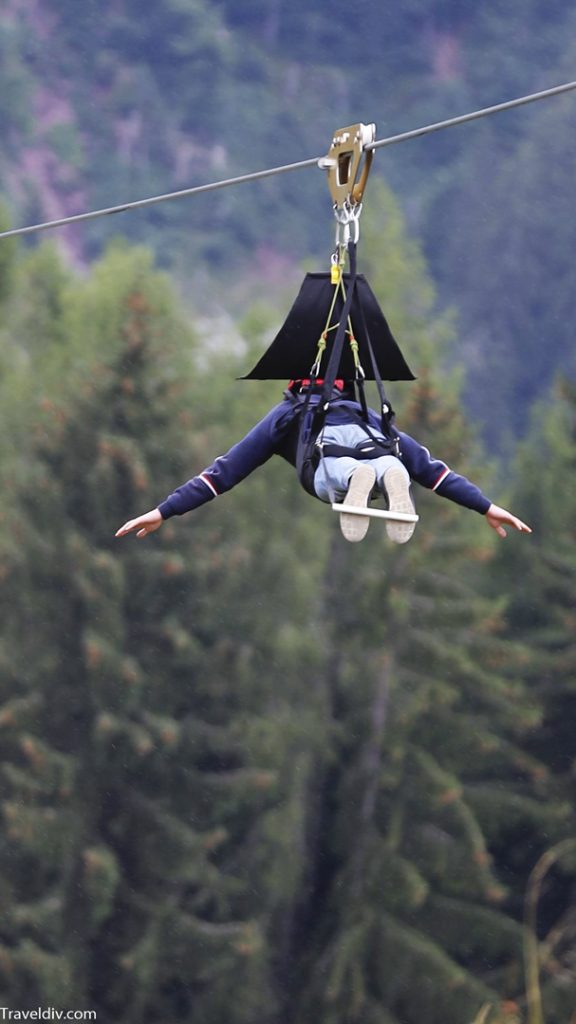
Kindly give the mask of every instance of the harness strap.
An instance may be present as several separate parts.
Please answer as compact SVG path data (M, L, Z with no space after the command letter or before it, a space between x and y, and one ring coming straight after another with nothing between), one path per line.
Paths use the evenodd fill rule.
M358 375L355 382L357 388L358 396L362 411L362 418L367 424L369 417L367 400L365 394L364 377L359 375Z
M401 454L400 449L400 440L393 428L391 422L387 422L387 428L384 432L384 443L390 446L386 454L392 454L399 458ZM367 421L352 408L347 405L347 413L351 419L361 426L364 431L376 446L383 445L382 439L373 433Z
M371 441L367 441L356 447L348 447L330 443L317 445L321 450L323 457L348 457L359 460L370 460L379 458L385 455L395 454L391 449L391 445L383 444L375 445Z
M395 437L392 426L394 417L394 412L387 398L376 358L374 352L363 309L360 303L358 305L358 313L368 347L374 378L376 382L380 400L381 410L381 423L384 434L391 438ZM362 388L358 389L362 392ZM361 400L363 396L361 393Z
M349 242L348 249L350 268L350 279L346 299L344 303L325 375L322 396L324 406L328 403L330 399L334 382L337 377L349 318L356 287L357 268L356 263L356 246L354 242Z

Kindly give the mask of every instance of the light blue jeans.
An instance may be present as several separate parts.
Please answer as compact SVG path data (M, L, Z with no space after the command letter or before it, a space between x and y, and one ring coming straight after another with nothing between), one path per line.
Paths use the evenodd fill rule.
M398 458L392 455L384 455L377 459L361 460L346 456L338 457L322 457L314 475L314 487L317 495L321 500L331 503L343 500L347 492L352 473L362 463L368 463L374 468L376 475L376 489L383 493L383 481L385 472L392 466L397 466L405 473L408 483L410 479L408 472ZM343 424L341 425L328 425L324 427L321 438L324 444L331 443L353 448L367 440L367 434L359 424ZM383 437L377 431L371 430L376 438Z

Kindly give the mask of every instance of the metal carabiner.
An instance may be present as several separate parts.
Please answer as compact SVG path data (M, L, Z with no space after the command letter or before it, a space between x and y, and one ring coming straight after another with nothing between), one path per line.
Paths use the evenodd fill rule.
M362 203L358 202L352 202L346 199L341 207L334 205L334 215L337 223L336 232L336 247L341 246L345 249L350 241L357 245L360 229L359 220L362 209Z

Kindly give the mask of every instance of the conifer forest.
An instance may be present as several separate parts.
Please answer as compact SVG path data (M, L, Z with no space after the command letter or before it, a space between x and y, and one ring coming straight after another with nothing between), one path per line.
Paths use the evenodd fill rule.
M0 237L0 1019L96 1020L100 1024L576 1024L576 269L576 91L377 151L363 203L358 260L417 379L387 384L399 427L532 526L533 534L498 537L481 515L414 485L419 522L409 544L394 546L377 518L362 544L346 544L332 510L306 494L288 462L273 457L234 489L144 538L114 538L121 523L152 508L236 443L281 399L286 382L241 380L276 335L307 271L329 271L335 225L325 172L316 167L29 235ZM323 155L341 125L376 122L379 139L576 80L576 13L569 0L457 0L234 0L3 0L0 4L0 233Z

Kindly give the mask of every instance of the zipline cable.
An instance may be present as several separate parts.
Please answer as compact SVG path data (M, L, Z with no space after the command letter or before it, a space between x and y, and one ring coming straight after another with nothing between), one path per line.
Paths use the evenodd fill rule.
M311 158L299 162L246 174L240 176L143 199L124 204L70 216L47 222L10 230L0 233L0 238L29 234L34 232L95 219L99 217L125 212L131 210L148 207L161 202L186 197L268 177L285 172L312 166L317 166L319 158Z
M130 202L124 204L73 215L45 222L0 232L0 239L30 234L45 230L91 220L101 217L147 207L166 201L183 198L277 175L318 165L325 157L316 157L297 162L246 174L235 177ZM559 95L576 89L576 80L564 84L462 115L431 124L370 143L364 148L374 150L424 136L448 128L475 120L537 101Z
M424 136L443 129L459 125L491 115L525 105L529 103L559 95L576 89L576 82L572 81L546 90L531 94L499 104L445 120L417 129L409 131L367 144L365 149L374 150Z

